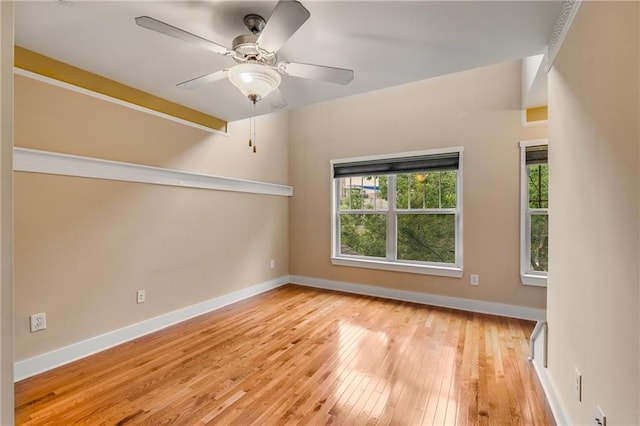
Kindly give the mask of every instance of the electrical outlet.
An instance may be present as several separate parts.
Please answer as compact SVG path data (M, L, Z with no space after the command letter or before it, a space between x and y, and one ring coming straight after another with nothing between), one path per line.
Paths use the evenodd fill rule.
M602 410L598 405L596 408L596 415L594 419L594 423L592 424L599 426L606 426L607 424L606 417Z
M38 313L30 316L30 329L31 333L39 331L46 329L46 313Z
M581 402L582 398L582 376L580 372L577 368L578 367L574 367L574 392L579 402Z
M270 261L270 268L273 269L275 268L275 261L276 260L272 259Z
M146 299L146 291L144 290L138 290L137 293L137 298L136 303L138 304L145 303Z
M480 285L479 284L479 275L475 274L471 274L470 277L470 284L476 286Z

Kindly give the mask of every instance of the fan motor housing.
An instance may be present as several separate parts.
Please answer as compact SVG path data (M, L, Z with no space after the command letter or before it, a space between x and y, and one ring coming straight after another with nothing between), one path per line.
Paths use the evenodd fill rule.
M250 61L254 61L270 65L274 65L277 59L275 53L268 52L258 49L256 42L258 38L258 35L252 34L243 34L235 38L232 43L232 49L235 53L233 59L238 63L245 63Z

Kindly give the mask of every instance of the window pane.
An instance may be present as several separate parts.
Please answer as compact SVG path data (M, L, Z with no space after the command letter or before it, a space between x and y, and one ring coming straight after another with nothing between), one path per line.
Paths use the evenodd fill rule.
M456 183L457 171L431 171L397 175L397 200L396 205L398 209L423 209L456 208Z
M548 208L548 164L535 164L533 165L528 165L529 185L529 208Z
M398 259L455 264L455 215L451 214L403 214L397 216L397 246Z
M363 179L363 184L362 188L364 207L365 209L382 210L386 210L388 206L386 198L386 187L383 195L381 192L381 179L377 176L371 176Z
M411 185L412 174L400 174L396 176L396 208L401 209L405 209L409 208L409 198L408 196Z
M532 271L548 271L548 215L531 215L531 233L530 237L531 245L531 257L530 262Z
M386 177L372 176L366 177L348 177L338 179L340 199L339 202L339 210L363 209L386 210L387 204ZM384 188L380 187L384 184Z
M357 255L375 257L386 257L386 215L380 214L342 214L340 217L340 254Z
M439 181L441 188L440 192L441 208L456 208L456 197L457 175L457 171L443 171L439 173Z

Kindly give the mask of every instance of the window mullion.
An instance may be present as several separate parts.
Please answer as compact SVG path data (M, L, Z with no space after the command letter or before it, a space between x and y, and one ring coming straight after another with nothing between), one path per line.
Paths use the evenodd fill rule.
M455 242L456 264L460 267L462 267L463 257L463 242L462 231L463 227L462 223L463 187L463 170L461 166L456 175L456 191L455 220L456 224L455 229ZM462 152L460 157L462 160Z
M438 172L438 208L442 208L442 187L441 189L442 181L442 172Z
M387 256L387 260L394 261L397 259L397 228L396 205L397 196L396 191L397 186L396 183L396 175L389 175L388 180L388 199L387 222L387 242L386 246Z
M339 179L334 179L332 203L333 213L333 222L332 224L333 228L332 237L333 243L332 252L335 257L340 254L341 235L340 234L341 220L339 212L340 210L339 208L340 204L341 192L343 188L342 181Z
M526 269L525 273L530 273L533 269L531 262L531 216L532 216L530 211L528 211L525 218L526 226L525 248L526 262Z
M544 215L548 214L548 208L528 208L528 210L529 214L536 215Z
M407 205L408 209L411 209L411 175L407 175Z

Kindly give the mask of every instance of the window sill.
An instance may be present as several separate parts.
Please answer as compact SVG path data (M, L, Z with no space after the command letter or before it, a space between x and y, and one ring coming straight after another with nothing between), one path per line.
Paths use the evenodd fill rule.
M543 287L547 287L547 277L548 276L544 275L523 274L521 276L522 284L525 285Z
M337 257L332 257L330 262L334 265L367 268L391 271L414 273L420 274L440 276L460 278L463 274L462 268L427 265L407 264L403 263L391 262L380 260L356 259Z

